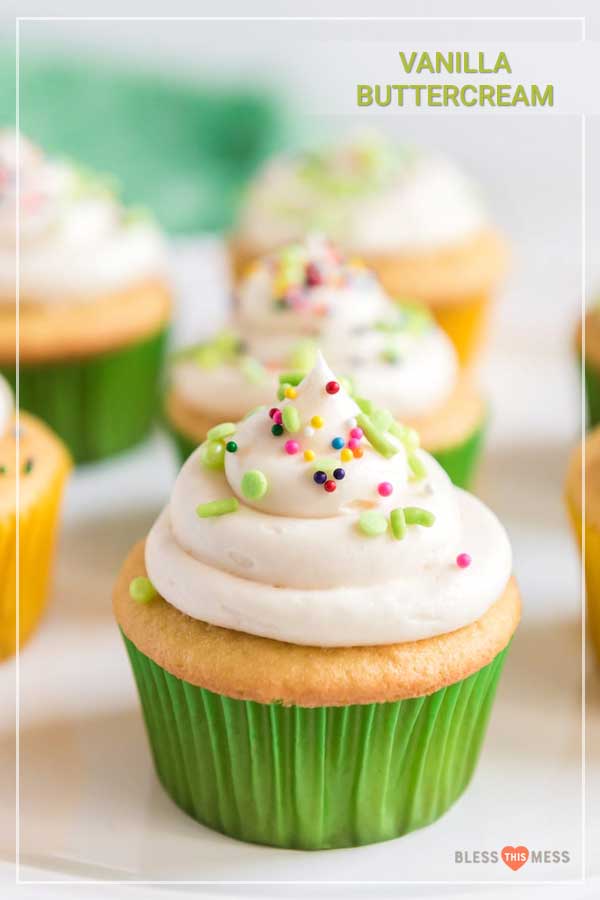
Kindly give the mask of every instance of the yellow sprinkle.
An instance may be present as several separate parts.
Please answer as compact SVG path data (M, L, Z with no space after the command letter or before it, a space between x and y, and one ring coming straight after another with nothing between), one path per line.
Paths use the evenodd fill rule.
M285 295L287 290L289 286L289 282L287 278L281 275L277 275L274 280L273 285L273 292L275 297L281 297Z
M366 265L362 259L357 257L353 257L349 262L349 264L352 268L359 269L365 269Z
M291 386L289 386L285 388L284 395L284 396L289 399L295 399L297 396L297 392L295 388Z
M340 457L341 461L347 462L348 461L352 459L353 459L353 455L352 451L348 448L343 448L340 453Z
M308 449L304 451L304 457L305 461L309 461L309 462L315 459L315 455L314 451Z
M323 427L324 423L323 417L316 415L311 418L311 424L314 428L318 429L322 427Z

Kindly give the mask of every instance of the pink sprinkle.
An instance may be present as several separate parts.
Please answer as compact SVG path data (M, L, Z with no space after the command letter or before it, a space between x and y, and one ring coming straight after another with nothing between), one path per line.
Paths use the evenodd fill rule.
M295 440L289 440L285 442L284 449L289 455L293 455L299 452L300 446L299 442Z
M273 415L272 418L274 423L279 425L282 424L282 414L280 410L276 410Z
M389 482L381 482L378 486L378 493L383 497L387 497L391 495L393 491L393 485Z
M462 553L457 556L456 561L457 566L462 569L469 567L471 563L471 556L467 553Z
M360 444L360 441L356 438L349 438L351 439L347 442L347 446L350 450L354 451L354 450L359 448Z
M356 439L358 441L362 439L363 435L363 430L359 427L353 427L350 432L350 436L352 439Z

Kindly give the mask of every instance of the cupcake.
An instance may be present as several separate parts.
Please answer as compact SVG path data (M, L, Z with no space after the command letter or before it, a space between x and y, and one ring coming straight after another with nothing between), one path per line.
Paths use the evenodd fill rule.
M28 638L42 615L48 595L49 579L62 492L70 469L70 458L63 445L44 424L28 414L22 413L18 425L13 412L13 400L8 384L0 377L0 541L2 561L0 599L0 661L14 653L16 642L16 545L17 523L17 467L19 471L19 640L21 644ZM17 459L17 428L19 439L19 450Z
M586 488L585 517L585 571L589 633L600 659L600 428L595 428L587 437L585 443L585 484ZM569 461L566 485L566 501L571 521L581 549L582 543L582 451L581 446L574 450Z
M394 838L433 822L457 800L469 782L478 757L500 672L520 614L519 592L511 575L511 552L506 533L494 515L476 498L456 488L433 458L415 446L411 432L393 419L378 425L377 408L365 414L320 357L294 395L235 424L225 423L183 465L168 503L145 540L134 547L121 570L114 594L114 611L131 659L158 777L178 806L205 825L246 841L298 849L349 847ZM345 452L355 440L349 461Z
M44 419L68 446L76 462L96 460L132 446L148 434L156 408L158 383L171 305L165 274L165 246L157 227L143 215L123 208L105 182L66 163L48 158L21 137L19 158L20 406ZM15 376L15 210L17 194L16 150L17 137L5 131L0 137L0 370L12 384Z
M454 342L462 364L470 361L481 342L490 298L508 267L505 241L491 224L477 189L448 159L388 144L383 137L371 135L312 153L273 159L250 186L240 214L238 227L230 242L234 276L239 277L250 261L315 229L325 232L350 252L358 254L375 270L392 297L415 299L427 305Z
M595 303L586 314L585 325L586 336L585 347L584 370L588 418L588 424L590 428L600 424L600 303ZM577 337L577 349L580 356L582 355L582 330L579 326Z
M271 403L275 384L279 378L283 390L293 391L295 382L314 364L317 348L321 348L338 374L351 377L352 390L358 396L365 396L420 433L422 446L435 456L458 486L470 486L483 440L487 408L469 373L460 372L453 344L424 307L411 304L393 304L374 273L357 258L346 258L329 240L313 236L258 260L239 285L237 309L231 332L184 352L172 366L171 387L167 403L167 419L184 459L206 436L212 426L221 420L237 421L249 407Z

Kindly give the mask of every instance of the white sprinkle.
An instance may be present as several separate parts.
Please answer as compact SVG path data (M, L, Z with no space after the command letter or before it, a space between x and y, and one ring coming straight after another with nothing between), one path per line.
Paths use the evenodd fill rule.
M357 427L357 419L355 418L349 418L346 423L347 427L351 429Z
M315 430L312 426L306 426L304 430L304 434L306 437L310 437L314 436Z

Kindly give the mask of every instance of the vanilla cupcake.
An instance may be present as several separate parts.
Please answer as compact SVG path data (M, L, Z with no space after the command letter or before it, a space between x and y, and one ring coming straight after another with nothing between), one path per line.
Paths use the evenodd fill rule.
M462 364L470 361L481 342L490 299L507 268L507 248L504 240L490 222L479 193L469 179L444 158L394 146L380 136L372 135L314 152L278 158L269 163L250 186L230 245L234 272L238 279L252 260L318 229L328 234L346 250L359 255L380 277L384 286L394 298L413 298L427 305L455 343Z
M571 522L581 548L585 537L585 571L589 632L600 659L600 428L596 427L587 437L585 443L585 486L586 490L585 517L583 515L582 468L583 462L582 447L578 447L573 451L569 463L566 485L566 500Z
M378 425L377 409L366 415L320 358L292 397L234 424L224 422L182 467L168 504L144 541L133 548L118 578L113 607L133 666L158 776L175 803L200 822L245 841L306 849L353 846L394 838L435 821L459 798L473 774L505 654L519 620L520 598L511 573L511 552L506 533L494 515L476 498L454 487L440 466L414 443L412 432L394 420Z
M21 137L18 180L16 167L17 137L11 132L0 134L0 370L13 383L15 364L15 271L17 179L19 183L20 406L42 417L65 442L78 462L94 460L128 448L147 436L157 407L157 391L171 304L167 283L165 245L158 228L145 216L123 208L105 182L67 163L49 158Z
M317 348L321 348L339 375L352 375L352 390L360 396L365 396L420 432L422 445L437 458L457 485L469 486L482 446L486 420L486 405L468 373L460 372L453 344L421 305L392 303L376 276L357 258L345 258L330 241L313 235L301 243L291 245L256 262L241 283L232 334L221 335L210 342L185 352L173 365L166 415L184 458L205 438L211 426L220 420L238 421L246 409L270 402L277 373L283 392L293 390L295 381L314 364Z
M48 596L50 575L62 493L70 467L70 458L63 445L44 424L28 414L21 414L19 425L14 415L12 395L7 383L0 377L0 560L0 661L15 652L17 630L16 615L16 545L18 528L19 540L19 640L22 644L30 635L41 618ZM17 468L19 473L19 514L17 522ZM17 432L19 440L19 449L17 457Z

